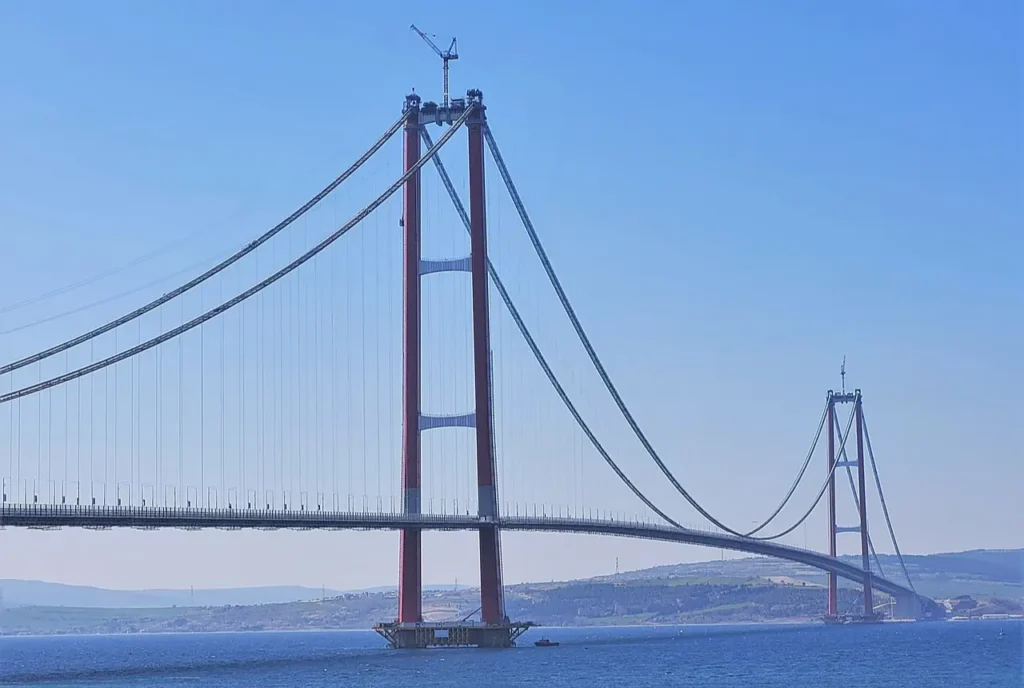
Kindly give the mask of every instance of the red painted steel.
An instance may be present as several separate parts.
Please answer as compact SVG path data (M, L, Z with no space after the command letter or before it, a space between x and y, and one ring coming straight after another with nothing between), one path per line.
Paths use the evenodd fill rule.
M827 499L828 507L828 538L829 556L836 557L836 516L835 477L834 466L836 462L835 441L835 401L830 391L828 403L827 422L828 438L827 445L829 478ZM837 590L837 575L833 572L828 572L828 600L827 615L831 617L838 615Z
M417 171L404 185L404 259L403 368L403 467L402 471L403 509L405 513L420 513L420 500L419 496L421 465L419 420L420 410L420 175ZM399 622L412 623L422 621L422 590L421 531L417 529L402 529L400 539L399 608ZM411 97L407 99L407 118L404 130L404 165L407 172L420 158L419 98Z
M497 507L492 432L491 378L490 353L484 166L484 146L482 130L484 116L482 108L468 123L469 153L469 199L470 203L472 296L477 462L480 514L484 516L497 517ZM499 533L495 527L480 528L481 604L481 618L486 623L500 623L504 618L504 612L499 539Z
M858 394L855 402L858 475L858 486L862 559L862 568L866 571L870 571L867 515L865 462L863 432L862 397ZM873 599L870 575L864 581L863 592L865 617L873 614Z

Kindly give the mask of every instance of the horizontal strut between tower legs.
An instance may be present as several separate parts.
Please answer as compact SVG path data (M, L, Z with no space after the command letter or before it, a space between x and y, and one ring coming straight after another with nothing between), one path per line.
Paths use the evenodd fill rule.
M836 462L836 467L854 467L858 466L858 462L855 460L845 460Z
M471 272L471 258L468 256L460 258L436 259L420 259L419 273L421 276L435 273L446 272Z
M424 103L420 109L420 116L419 123L421 127L431 124L435 124L439 126L445 124L451 125L462 115L466 108L466 102L464 98L452 99L451 105L447 108L438 105L431 101Z
M854 403L861 394L860 390L855 390L854 392L842 393L836 393L831 390L828 393L834 403Z
M859 533L861 529L859 526L838 526L834 529L836 533L846 533L850 532Z
M421 431L439 428L450 427L476 428L476 412L471 412L463 414L443 415L420 414L419 421L419 428Z
M482 92L477 89L469 89L465 98L452 98L448 107L429 101L422 103L419 112L419 124L421 129L430 124L442 125L447 124L451 125L459 119L470 105L475 105L478 109L482 109Z

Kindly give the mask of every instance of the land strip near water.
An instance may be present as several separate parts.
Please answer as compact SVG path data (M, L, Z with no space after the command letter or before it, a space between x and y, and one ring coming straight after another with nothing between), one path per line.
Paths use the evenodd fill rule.
M824 578L818 571L761 557L660 567L585 580L517 585L506 589L508 616L550 626L778 622L819 620L825 603ZM366 629L378 621L393 619L397 612L397 595L393 589L341 593L303 588L263 588L265 597L274 600L293 594L311 599L240 604L187 604L198 596L200 600L217 600L216 591L132 591L125 599L164 600L175 603L148 607L111 607L44 604L48 583L0 581L6 593L5 607L0 613L0 634L11 635L301 630L326 629ZM977 618L988 615L1024 615L1024 550L989 550L908 558L908 566L920 592L943 599L950 616ZM424 596L424 616L428 621L451 621L473 613L479 605L479 592L472 588L456 588L428 590ZM64 600L117 599L119 592L52 587L52 595ZM857 610L862 604L858 588L841 587L840 609ZM260 589L248 589L243 595L238 591L218 591L229 598L260 601ZM30 604L19 604L18 592L31 588ZM883 568L898 565L883 558ZM875 602L884 603L887 598L880 594Z

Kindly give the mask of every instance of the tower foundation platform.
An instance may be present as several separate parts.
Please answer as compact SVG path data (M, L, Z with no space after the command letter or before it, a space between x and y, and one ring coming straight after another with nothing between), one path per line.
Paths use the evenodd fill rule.
M880 614L873 614L867 615L827 615L823 618L825 625L857 625L880 624L884 622L884 617Z
M535 625L531 622L491 624L466 622L438 623L395 623L376 624L373 630L386 639L390 647L396 649L424 649L438 647L460 647L505 648L514 647L517 639L527 630Z

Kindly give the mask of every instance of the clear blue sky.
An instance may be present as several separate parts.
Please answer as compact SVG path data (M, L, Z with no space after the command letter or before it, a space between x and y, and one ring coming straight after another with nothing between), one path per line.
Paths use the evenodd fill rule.
M907 551L1023 546L1020 501L1024 461L1019 434L1024 342L1024 11L1017 2L705 3L692 2L503 4L398 2L349 7L336 3L64 2L0 4L0 229L4 242L0 308L115 267L181 239L180 245L151 265L0 317L0 331L110 296L229 249L271 226L356 156L395 118L409 89L438 98L441 67L407 25L458 37L461 59L453 65L453 91L482 88L494 131L561 276L596 344L658 446L697 495L735 524L763 517L791 478L843 355L848 355L851 385L862 387L896 525ZM33 577L122 587L294 583L348 587L392 582L398 547L390 534L7 533L0 534L0 577ZM615 541L511 535L505 545L509 581L607 572L618 555L624 567L706 557L716 553ZM112 304L0 338L3 361L58 340L167 288L165 284ZM474 579L475 551L464 537L439 536L425 573L428 580ZM331 552L350 547L365 552L356 570ZM397 175L397 159L373 173L378 184ZM646 460L635 445L625 463L642 473ZM685 514L667 490L652 488L676 513Z

